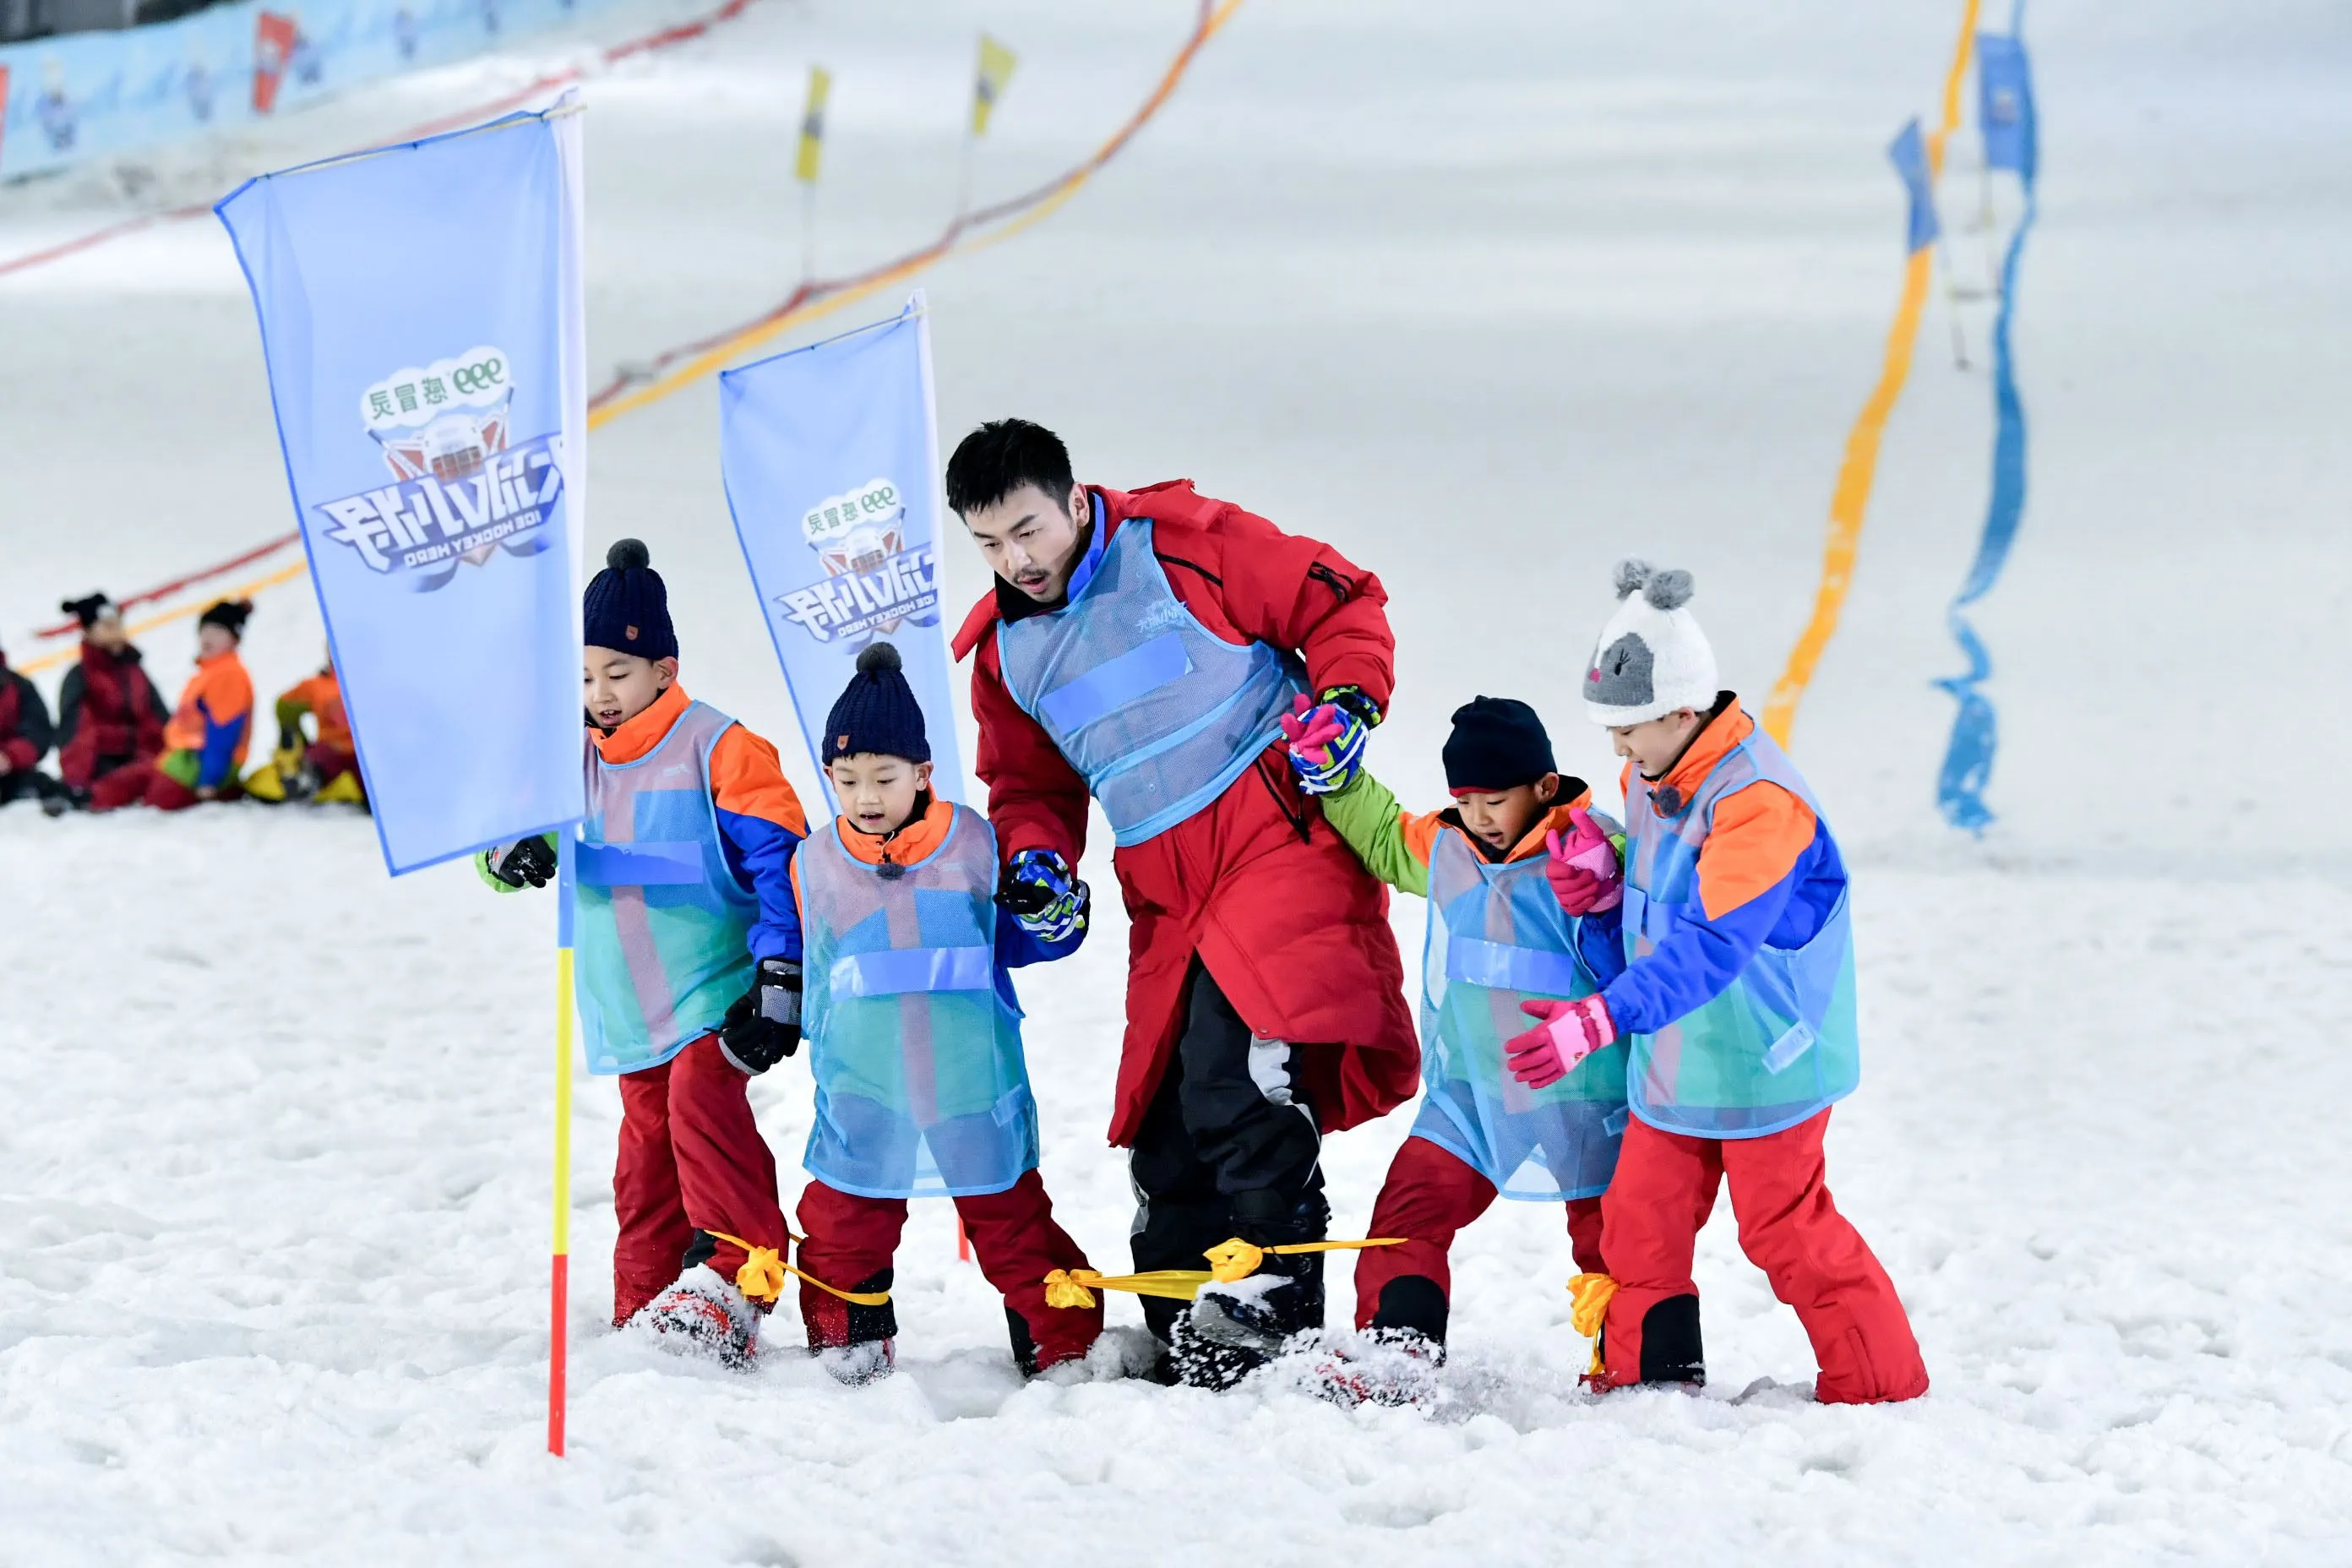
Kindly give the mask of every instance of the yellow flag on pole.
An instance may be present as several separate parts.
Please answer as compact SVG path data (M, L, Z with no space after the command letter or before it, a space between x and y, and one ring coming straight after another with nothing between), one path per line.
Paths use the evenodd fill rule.
M1017 66L1017 56L984 32L980 37L978 65L971 133L976 137L985 133L994 106Z
M824 116L830 92L831 74L822 67L812 65L805 107L802 121L795 169L796 178L803 183L814 184L818 178L824 128Z

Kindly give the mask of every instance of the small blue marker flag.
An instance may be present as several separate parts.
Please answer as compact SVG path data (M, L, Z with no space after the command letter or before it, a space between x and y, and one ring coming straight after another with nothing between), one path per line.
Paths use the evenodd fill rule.
M1979 121L1986 168L2010 170L2029 180L2033 178L2038 153L2036 120L2029 61L2021 39L2011 35L1979 34L1977 43L1979 79Z
M549 112L514 114L466 131L294 168L247 182L218 205L253 294L289 485L386 866L394 876L583 816L579 614L586 418L581 255L582 172L578 117L568 98Z
M1907 249L1914 253L1935 242L1941 231L1934 203L1931 174L1926 143L1916 117L1906 123L1888 148L1888 153L1905 184L1909 198Z
M720 377L722 474L739 539L814 762L823 775L822 726L866 647L879 640L897 646L905 675L923 710L934 764L932 789L942 800L963 800L938 559L942 499L925 297L919 290L898 317L725 373Z

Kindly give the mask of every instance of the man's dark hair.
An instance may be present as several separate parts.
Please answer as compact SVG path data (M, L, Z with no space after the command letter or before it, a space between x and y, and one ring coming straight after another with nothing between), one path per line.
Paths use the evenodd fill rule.
M1025 419L1007 418L985 423L961 441L946 468L945 485L948 504L960 516L997 504L1023 485L1034 483L1059 505L1066 505L1075 482L1067 449L1054 432Z

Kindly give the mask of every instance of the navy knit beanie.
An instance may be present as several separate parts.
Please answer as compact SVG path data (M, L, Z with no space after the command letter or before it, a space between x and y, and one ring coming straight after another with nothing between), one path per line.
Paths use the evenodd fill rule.
M635 539L623 539L610 547L605 569L593 577L583 596L584 641L587 646L608 648L650 659L677 657L678 647L667 604L666 587L660 575L650 568L647 546Z
M1442 752L1448 786L1452 792L1504 790L1535 783L1556 770L1551 744L1541 721L1530 705L1515 700L1480 696L1454 711L1454 729Z
M859 653L856 673L830 711L822 740L822 763L827 765L838 757L866 753L895 756L917 763L931 761L923 712L903 673L899 652L888 642L876 642Z

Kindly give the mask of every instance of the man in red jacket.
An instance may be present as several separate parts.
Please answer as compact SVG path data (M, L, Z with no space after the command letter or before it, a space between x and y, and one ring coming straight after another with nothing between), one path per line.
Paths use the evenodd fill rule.
M1324 1239L1329 1215L1318 1164L1320 1135L1381 1116L1416 1092L1419 1052L1382 888L1326 823L1314 795L1342 783L1391 693L1393 644L1379 582L1328 548L1177 481L1130 493L1076 484L1063 442L1034 423L1003 419L968 436L948 465L946 493L998 578L956 637L957 658L976 653L971 688L990 816L1008 865L1003 898L1045 937L1084 919L1084 890L1072 875L1085 847L1089 796L1100 804L1118 837L1113 862L1131 923L1127 1026L1109 1141L1128 1147L1141 1205L1131 1242L1136 1268L1201 1268L1202 1250L1234 1236L1261 1247ZM1223 1387L1268 1358L1287 1336L1323 1322L1320 1254L1268 1255L1259 1278L1204 1293L1194 1308L1147 1296L1145 1316L1185 1382ZM1279 722L1303 707L1331 742L1329 772L1293 771Z

